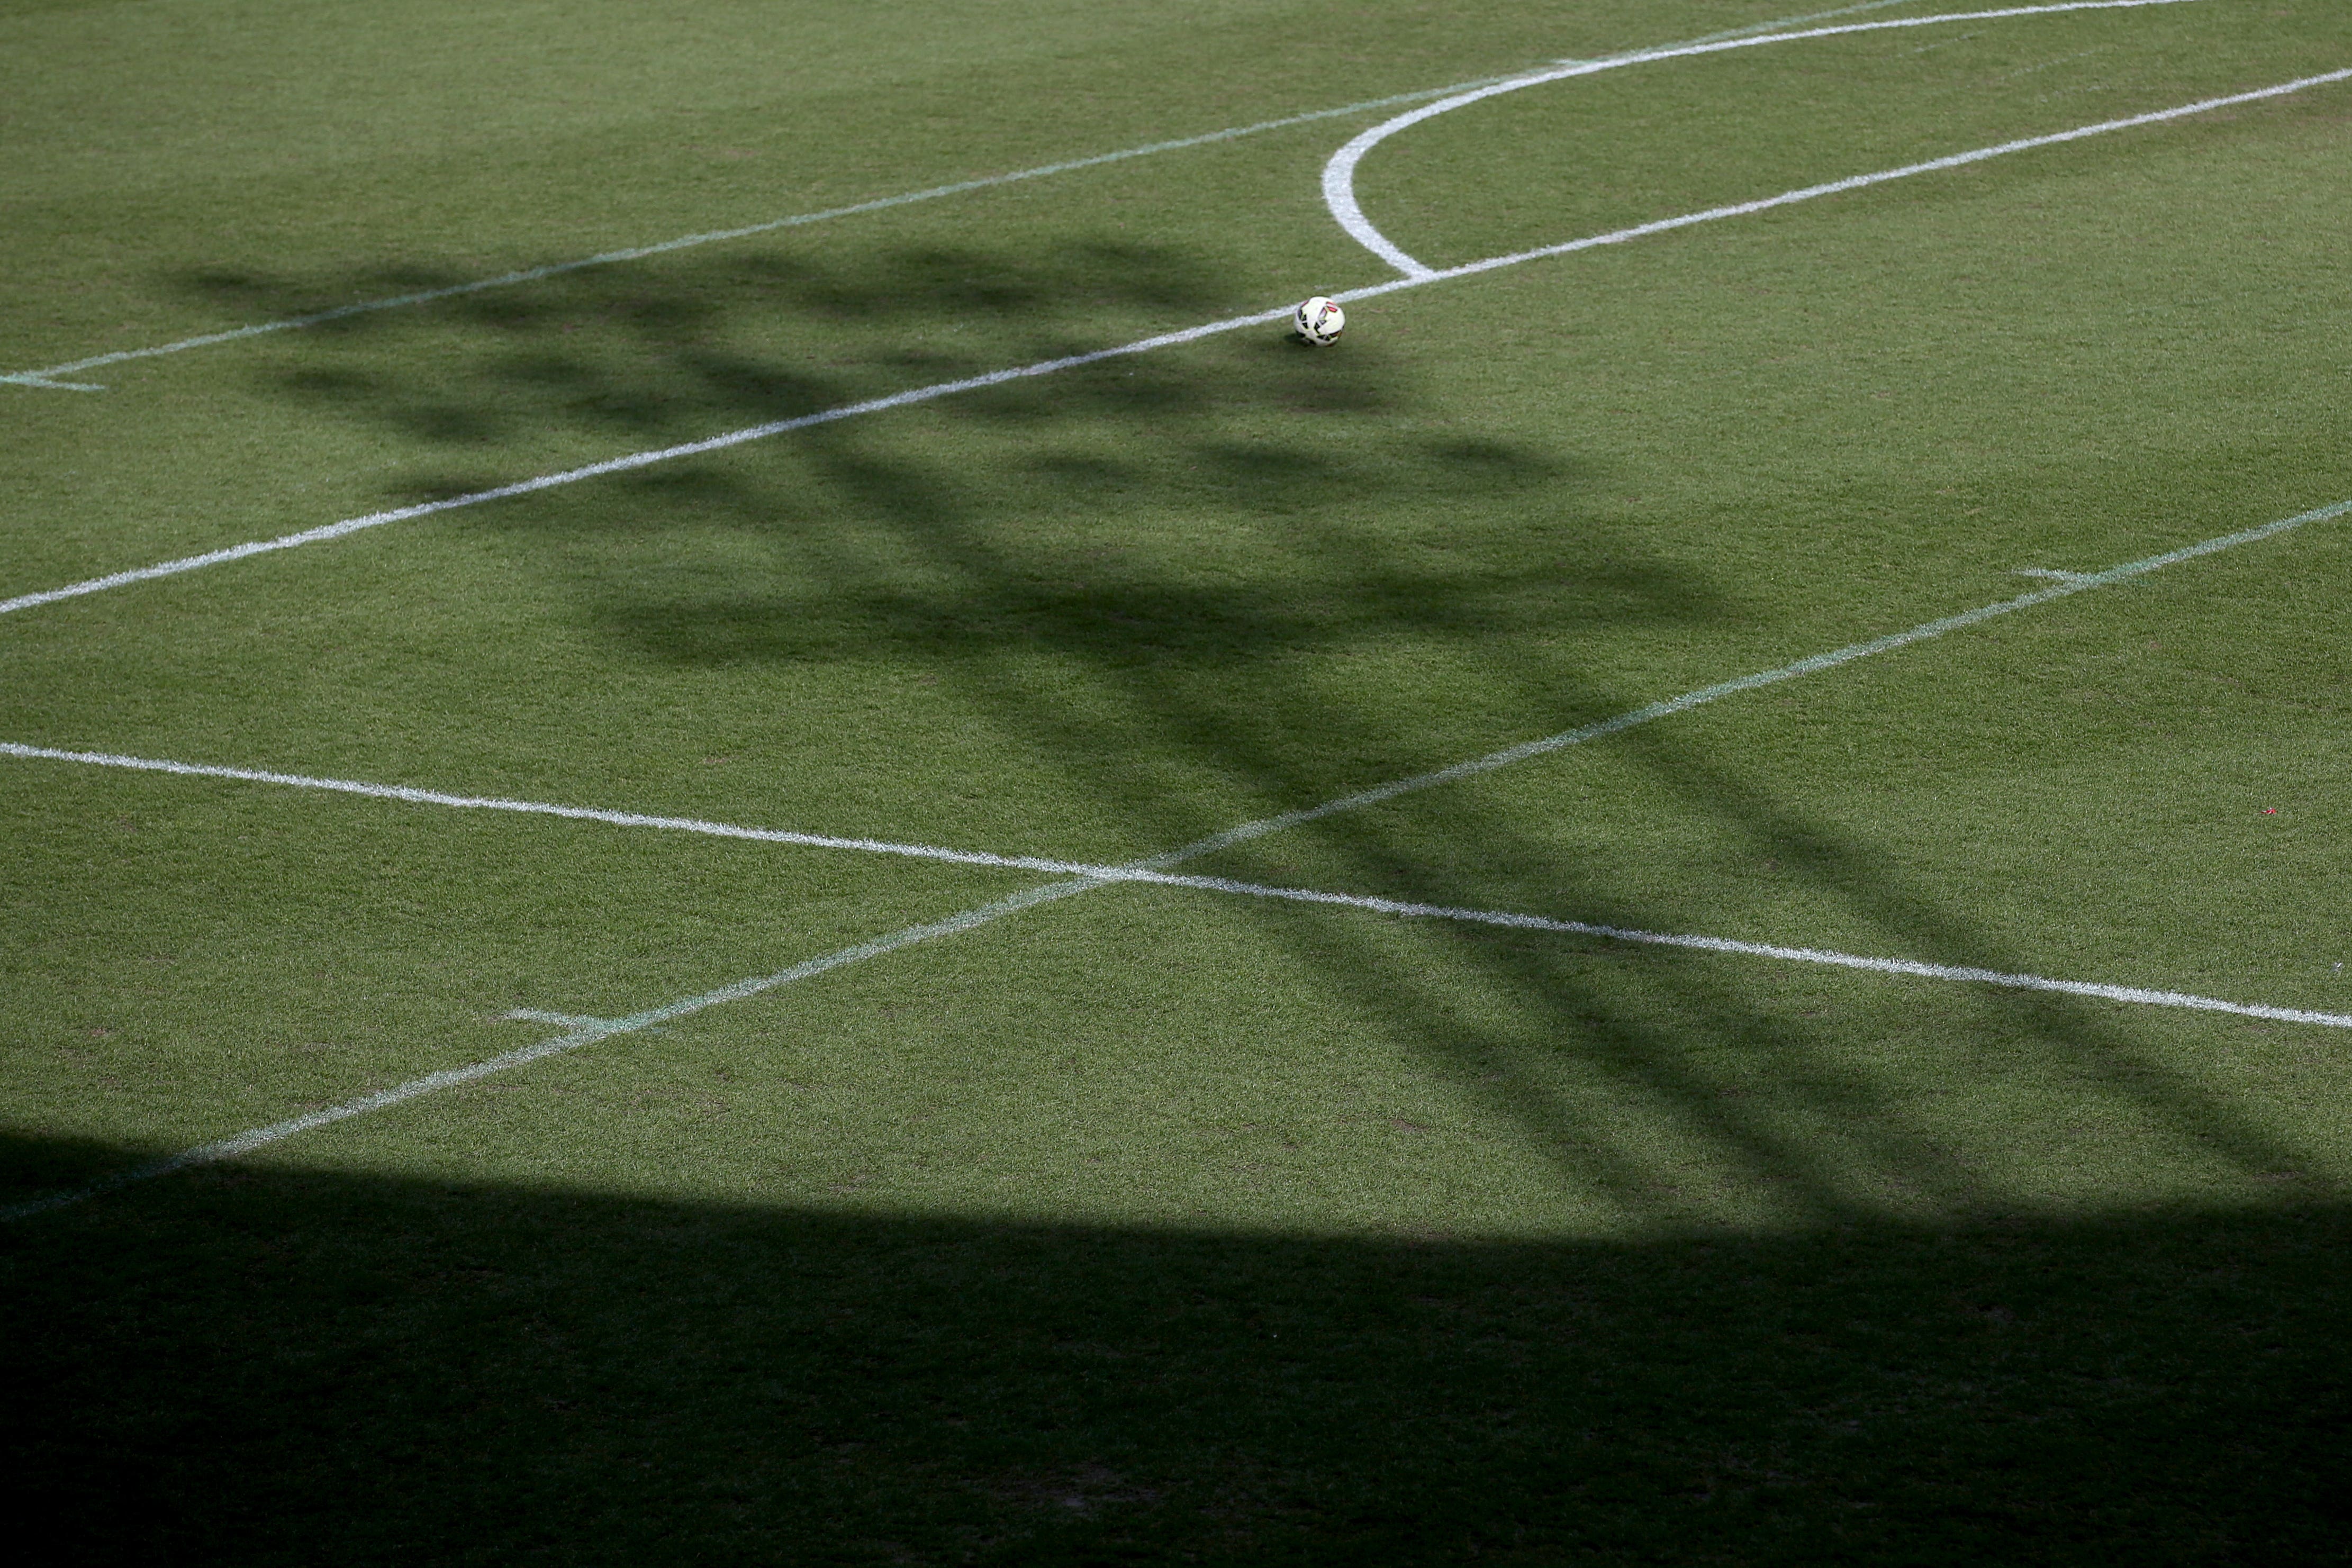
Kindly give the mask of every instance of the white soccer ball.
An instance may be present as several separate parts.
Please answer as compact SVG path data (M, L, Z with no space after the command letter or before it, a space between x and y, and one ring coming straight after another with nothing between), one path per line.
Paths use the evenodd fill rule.
M1318 296L1303 300L1294 311L1293 325L1298 339L1316 346L1328 346L1339 339L1345 326L1345 314L1340 306L1329 298Z

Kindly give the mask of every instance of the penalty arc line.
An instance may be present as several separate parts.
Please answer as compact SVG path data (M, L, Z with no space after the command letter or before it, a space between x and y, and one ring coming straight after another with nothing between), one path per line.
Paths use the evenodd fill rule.
M1614 733L1747 690L1813 674L2011 613L2351 513L2350 499L2069 580L2043 590L1638 708L1618 716L1299 810L1260 819L1128 866L1084 867L1084 873L795 965L621 1019L591 1021L547 1040L130 1168L79 1188L0 1208L0 1223L66 1207L136 1182L229 1158L309 1131L610 1038L641 1030L939 936L967 931L1029 907L1120 883L1155 883L1312 903L1342 903L1397 914L1463 919L1875 970L2349 1028L2352 1019L2161 992L1696 936L1631 932L1622 928L1171 874L1168 867L1302 823L1490 770ZM528 810L527 804L268 773L0 744L0 754L286 784L301 783L423 803L464 803ZM992 862L978 853L793 834L786 841ZM549 814L686 828L694 821L549 806ZM759 830L729 830L720 836L785 837ZM517 1019L549 1016L518 1011Z
M100 385L58 380L109 365L163 356L283 331L303 329L360 315L421 305L499 288L520 286L585 269L622 264L680 251L1160 154L1224 142L1270 131L1452 95L1495 82L1519 79L1522 72L1401 94L923 189L738 227L721 229L514 271L486 278L326 308L319 311L193 336L161 345L103 353L33 371L0 373L0 382L61 391L100 392ZM1867 0L1863 4L1755 25L1687 41L1696 45L1904 4L1913 0Z
M722 450L827 423L1058 372L1286 319L1292 308L1285 306L1148 337L1129 343L937 383L686 443L632 454L496 487L364 515L270 539L257 540L0 601L0 615L262 555L342 538L358 532ZM1336 293L1331 298L1349 303L1539 259L1615 244L2034 149L2276 98L2352 78L2352 68L2242 93L1999 145L1587 237Z
M2192 0L2061 0L2057 3L1856 24L1800 31L1720 37L1626 53L1601 59L1563 61L1555 68L1475 86L1457 95L1392 118L1357 135L1334 153L1322 172L1321 186L1327 209L1348 235L1408 278L1427 281L1440 274L1393 245L1363 214L1352 189L1358 163L1373 147L1412 126L1490 98L1548 83L1639 65L1782 43L1968 22L2176 5Z
M1724 205L1596 235L1435 269L1404 256L1418 270L1393 281L1333 296L1343 302L1475 275L1524 263L1624 243L1704 224L1748 215L1814 199L1857 191L1897 180L1963 167L1996 158L2246 104L2277 99L2318 87L2352 80L2351 68L2221 98L1985 147L1892 169L1847 177L1743 203Z
M1101 884L1076 880L1036 887L936 922L913 926L788 967L620 1019L593 1020L562 1035L478 1062L422 1076L390 1088L120 1171L74 1189L38 1197L0 1209L0 1224L65 1207L130 1185L230 1158L310 1131L383 1109L618 1035L645 1030L704 1009L750 997L933 937L971 928L1021 909Z

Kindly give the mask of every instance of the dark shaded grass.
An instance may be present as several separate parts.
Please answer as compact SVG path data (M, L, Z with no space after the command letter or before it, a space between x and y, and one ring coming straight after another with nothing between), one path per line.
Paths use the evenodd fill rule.
M9 1228L0 1310L25 1404L12 1427L11 1466L88 1561L1500 1562L2333 1562L2345 1560L2348 1213L2339 1206L2073 1221L1994 1218L1943 1230L1845 1225L1800 1236L1482 1245L1202 1235L820 1216L331 1176L220 1172ZM5 1157L54 1167L71 1152L20 1141Z

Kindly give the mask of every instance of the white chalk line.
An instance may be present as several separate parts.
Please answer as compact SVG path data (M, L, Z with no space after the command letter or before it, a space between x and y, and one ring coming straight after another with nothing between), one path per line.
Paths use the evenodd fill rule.
M1926 173L1954 169L1996 158L2126 130L2159 124L2229 108L2274 99L2318 87L2352 80L2350 68L2264 88L1970 151L1895 169L1849 177L1764 198L1641 225L1615 232L1442 268L1424 277L1412 277L1333 297L1345 301L1394 291L1401 287L1472 276L1532 260L1561 256L1853 191Z
M255 541L0 601L0 615L77 597L343 537L374 528L521 496L728 448L856 416L914 404L1205 338L1248 326L1268 324L1289 317L1292 307L1285 307L1159 335L1128 344L925 386L676 445L635 453L492 488L368 514L274 538Z
M1307 808L1255 820L1125 867L1050 858L964 850L924 843L739 825L703 819L450 792L360 780L0 741L0 756L289 787L416 804L530 815L747 841L858 852L992 868L1115 880L1174 864L1297 826L1473 777L1698 707L1735 695L1826 671L2074 595L2124 582L2177 564L2352 514L2352 497L2303 513L2095 571L2071 572L2025 568L2024 575L2054 579L2051 586L1689 692L1548 737L1523 742L1447 767L1394 780Z
M378 527L518 497L725 449L861 415L908 406L1286 320L1293 307L1284 306L1156 335L1129 343L925 386L663 448L647 450L484 490L377 512L268 539L253 541L0 601L0 614L16 612L89 594L340 538ZM1544 258L1608 246L2025 151L2276 98L2352 78L2348 69L2238 94L1985 148L1876 173L1859 175L1740 204L1713 209L1336 293L1330 297L1345 304Z
M0 1209L0 1222L20 1219L81 1202L125 1186L244 1155L290 1137L571 1051L615 1035L640 1031L712 1007L741 999L936 936L968 929L1021 909L1101 884L1089 880L1045 884L939 921L914 926L761 977L751 978L621 1019L587 1021L560 1036L466 1066L431 1073L386 1089L118 1172L70 1190L46 1195Z
M1474 103L1539 85L1639 65L1783 43L1959 23L2184 4L2191 0L2063 0L2059 3L1887 20L1670 46L1594 60L1561 62L1557 68L1476 87L1393 118L1360 133L1335 152L1326 165L1320 181L1327 210L1348 235L1407 278L1427 282L1442 274L1402 250L1365 216L1353 189L1358 164L1371 149L1402 131ZM1928 163L1870 177L1873 183L1948 165ZM1696 222L1761 208L1723 208L1677 222ZM1775 203L1850 187L1832 184L1780 198ZM2042 143L2022 141L1985 152L1984 157Z
M966 930L1021 909L1116 883L1134 883L1379 913L1850 969L1856 971L2038 992L2352 1030L2352 1015L2236 1002L2207 996L1683 933L1664 933L1545 916L1107 866L1102 877L1046 884L935 923L912 927L771 974L620 1019L602 1019L519 1009L507 1019L573 1025L566 1034L463 1067L432 1073L400 1085L121 1171L84 1186L0 1208L0 1222L17 1220L86 1200L133 1183L231 1158L290 1137L625 1033L652 1030L660 1024L940 936Z
M162 345L107 352L33 371L0 373L0 382L52 390L101 392L103 385L55 379L119 363L159 357L283 331L303 329L372 312L408 308L489 290L524 285L581 270L636 261L671 253L1169 152L1219 143L1283 129L1448 96L1492 81L1518 79L1513 75L1423 89L919 190L738 227L709 231L647 245L505 273L496 277L334 307L315 312L194 336ZM1868 0L1863 4L1755 25L1690 41L1702 43L1904 4L1915 0Z
M617 1019L519 1009L507 1018L565 1025L566 1034L483 1061L442 1072L118 1173L98 1182L0 1209L3 1222L80 1202L123 1186L239 1155L308 1131L621 1034L635 1032L938 936L971 929L1035 904L1122 883L1158 883L1313 903L1341 903L1396 914L1444 917L2004 986L2350 1028L2338 1017L2171 993L1695 936L1631 932L1626 929L1170 873L1171 866L1297 825L1510 765L1759 687L1814 674L2011 613L2352 513L2350 499L2094 573L2076 574L2050 588L1628 711L1618 716L1335 800L1320 806L1256 820L1146 860L1105 867L861 839L739 828L691 819L596 810L243 769L0 743L0 755L318 789L409 802L522 811L605 822L1026 869L1069 871L1070 877L751 979Z
M0 742L0 756L283 786L423 805L551 817L623 827L671 831L719 838L874 853L978 866L1061 874L1109 874L1108 868L1053 859L971 852L933 845L742 826L692 818L648 814L495 797L473 796L357 780Z
M1527 915L1247 883L1228 879L1160 874L1128 874L1122 880L1286 901L1343 906L1402 916L1438 919L1841 967L1876 973L2056 993L2143 1005L2217 1012L2264 1019L2352 1030L2352 1015L2242 1003L2186 993L2069 980L1965 966L1944 965L1688 934L1673 934Z
M1280 831L1507 767L1517 762L1612 735L1744 692L1802 677L1932 639L2011 613L2143 576L2172 565L2235 548L2352 513L2352 498L2092 573L2074 574L2051 587L1922 623L1909 629L1702 688L1552 736L1521 743L1443 768L1387 783L1316 806L1260 820L1188 844L1171 859L1188 859Z

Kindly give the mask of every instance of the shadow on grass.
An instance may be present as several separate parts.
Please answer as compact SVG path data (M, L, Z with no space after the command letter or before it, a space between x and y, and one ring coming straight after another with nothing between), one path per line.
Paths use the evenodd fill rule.
M17 1392L8 1444L19 1493L76 1562L1528 1563L2313 1563L2346 1560L2351 1218L2341 1207L1916 1229L1854 1225L1780 1237L1430 1245L824 1216L342 1176L215 1171L10 1228L0 1242L0 1322ZM16 1142L0 1163L105 1164L122 1155Z
M28 1226L10 1237L12 1340L42 1346L48 1428L26 1462L50 1493L79 1499L106 1552L282 1560L1315 1561L2136 1562L2342 1560L2346 1213L2339 1206L2015 1223L2013 1124L1939 1121L1924 1065L1775 1010L1701 962L1662 957L1620 985L1583 944L1448 930L1426 973L1393 966L1352 914L1314 920L1241 904L1340 1002L1441 1067L1652 1241L1423 1246L843 1218L320 1177L217 1174ZM1592 520L1590 470L1570 449L1454 427L1408 364L1367 342L1319 358L1268 342L1118 363L930 405L953 450L927 450L882 421L829 426L751 452L472 513L621 656L676 673L920 668L947 680L971 714L1159 845L1223 828L1181 780L1240 779L1272 811L1654 700L1603 667L1609 637L1704 630L1749 612L1741 593ZM450 308L458 357L412 365L408 323L347 323L278 390L412 442L412 495L518 477L551 437L654 445L1121 339L1083 310L1150 329L1231 311L1204 263L1100 246L1032 260L929 251L827 271L771 255L598 277ZM1887 953L2011 971L2036 967L1938 888L1661 727L1619 747L1650 786L1882 936ZM2063 998L1992 995L1974 1016L2002 1042L1979 1067L2133 1119L2127 1139L2251 1195L2301 1165L2238 1105L2167 1070L2115 1012ZM1355 892L1487 904L1498 865L1549 914L1651 928L1685 926L1687 911L1608 883L1522 813L1462 792L1297 830ZM1711 1197L1675 1196L1672 1172L1699 1166L1770 1198L1787 1235L1707 1238ZM1612 1093L1673 1122L1674 1140L1617 1135L1591 1107ZM1464 977L1511 1004L1507 1025L1459 1008ZM1895 1187L1943 1222L1907 1229L1881 1218ZM28 1145L18 1164L72 1168L73 1151Z
M461 513L463 526L502 540L615 654L694 679L744 668L856 683L894 664L946 682L975 721L1156 847L1231 826L1190 781L1240 780L1268 812L1312 804L1506 742L1614 715L1665 693L1624 687L1607 664L1618 638L1714 630L1759 612L1780 584L1726 585L1594 517L1594 475L1571 446L1462 427L1423 368L1373 340L1318 355L1266 334L1087 367L691 462ZM825 255L755 246L338 322L268 373L283 397L390 432L413 456L402 494L435 494L520 476L556 438L655 445L1080 350L1264 303L1230 298L1213 260L1169 249L1077 239L1014 255L956 247ZM2006 1203L1982 1126L1958 1135L1914 1080L1934 1064L1856 1066L1856 1042L1780 1015L1687 962L1658 965L1633 996L1565 944L1454 932L1445 973L1395 973L1339 914L1319 925L1267 919L1334 997L1378 1019L1521 1126L1575 1184L1607 1190L1632 1218L1680 1225L1701 1214L1660 1194L1680 1157L1597 1134L1556 1082L1565 1062L1677 1119L1732 1181L1769 1186L1776 1212L1813 1224L1862 1220L1895 1187L1957 1218ZM1667 799L1882 935L1885 953L2013 972L2039 967L1967 914L1955 890L1909 883L1895 863L1659 727L1612 744ZM1545 832L1544 819L1447 790L1412 804L1441 842L1381 812L1337 816L1299 830L1350 890L1446 904L1491 904L1496 878L1454 870L1458 856L1540 894L1540 913L1652 929L1689 927L1692 913L1610 884ZM2062 998L1992 995L1980 1012L2005 1038L1992 1071L2042 1074L2094 1119L2122 1104L2146 1146L2248 1191L2305 1164L2236 1107L2166 1069L2111 1012ZM432 277L403 266L328 287L213 276L186 281L214 299L269 312ZM1510 1027L1466 1022L1455 1006L1463 976L1517 1009ZM902 743L912 795L970 781L925 779L922 734ZM1033 841L984 847L1060 853L1049 819Z

